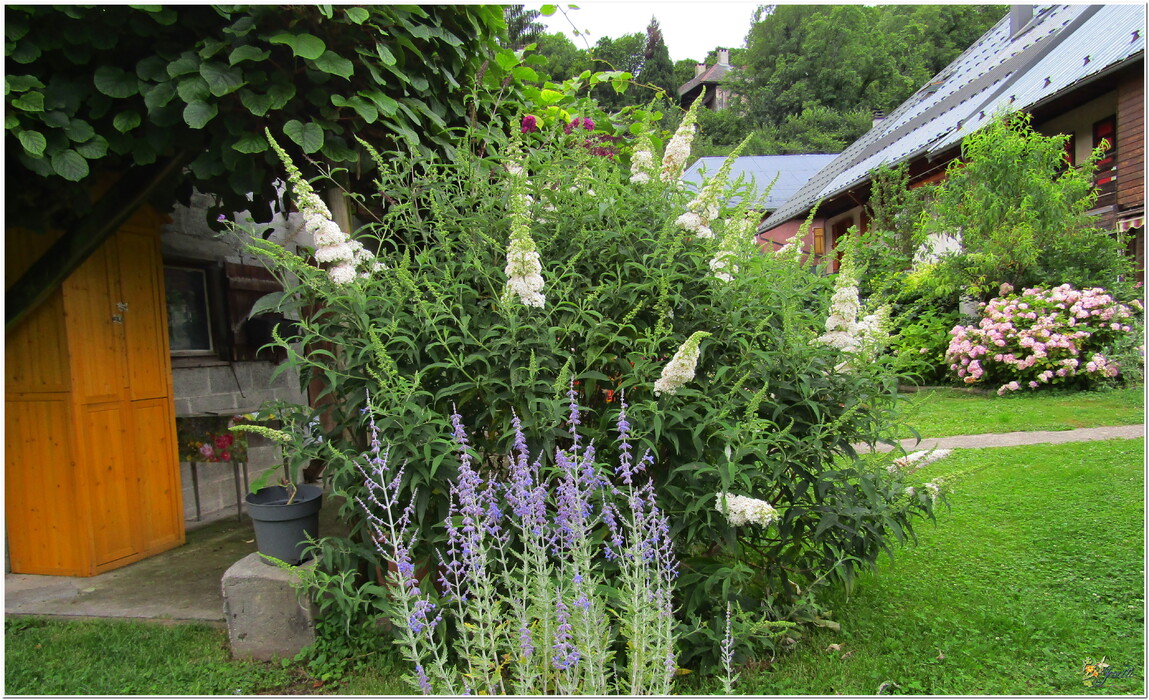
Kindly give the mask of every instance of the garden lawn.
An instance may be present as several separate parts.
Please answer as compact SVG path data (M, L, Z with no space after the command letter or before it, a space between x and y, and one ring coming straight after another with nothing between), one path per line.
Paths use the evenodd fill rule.
M817 629L767 670L745 671L736 692L748 694L876 694L884 682L886 694L1144 694L1144 441L1140 439L958 451L914 474L924 481L949 476L951 509L940 508L936 527L926 522L918 526L919 545L895 549L895 559L883 558L878 572L862 575L848 603L837 600L841 632ZM1132 678L1110 678L1101 689L1084 686L1084 664L1104 658L1115 674L1132 667Z
M226 630L204 625L165 625L157 623L113 620L68 620L17 617L5 619L5 695L192 695L278 693L307 683L303 675L274 664L230 660Z
M959 435L1044 430L1067 430L1081 428L1139 424L1144 422L1144 388L1139 387L1083 392L1067 392L1049 391L1012 393L1005 396L971 394L958 389L939 389L903 395L899 402L904 422L917 431L922 438L929 438ZM907 429L899 437L912 437Z

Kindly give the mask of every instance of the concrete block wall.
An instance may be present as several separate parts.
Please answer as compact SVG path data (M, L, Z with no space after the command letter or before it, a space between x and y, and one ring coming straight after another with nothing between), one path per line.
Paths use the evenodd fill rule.
M173 368L173 389L176 417L207 414L230 415L253 412L271 399L306 404L306 394L300 390L297 373L283 372L273 380L272 375L276 365L271 361L231 362L214 358L192 360L181 358ZM161 234L161 247L165 257L187 260L224 261L252 265L259 265L261 261L245 250L243 237L234 235L219 235L208 225L205 213L212 200L206 195L195 194L189 208L178 204L170 214L170 221ZM236 512L235 480L230 463L200 463L197 467L202 523L234 516ZM281 464L280 450L271 441L249 434L249 483L267 470ZM299 227L298 217L278 215L270 222L255 230L274 229L270 239L292 246ZM195 502L190 464L180 463L185 518L191 525L195 518ZM232 219L246 226L254 224L245 212L239 212Z

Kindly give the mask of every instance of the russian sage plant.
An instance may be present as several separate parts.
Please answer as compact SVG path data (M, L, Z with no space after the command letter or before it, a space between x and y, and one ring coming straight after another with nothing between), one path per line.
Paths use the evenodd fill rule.
M519 417L514 417L514 452L481 475L460 416L452 415L459 465L457 478L451 483L445 552L439 553L438 595L419 583L411 551L418 535L411 523L416 494L401 505L402 468L393 471L371 419L371 447L358 465L366 484L366 498L358 502L367 514L378 550L389 565L397 643L414 670L407 680L423 694L668 694L677 668L673 593L678 564L673 551L668 517L657 506L652 483L643 473L654 460L649 453L635 459L624 397L616 420L618 462L610 475L599 467L593 442L584 445L579 435L580 413L573 386L568 394L570 445L556 450L552 466L531 458Z

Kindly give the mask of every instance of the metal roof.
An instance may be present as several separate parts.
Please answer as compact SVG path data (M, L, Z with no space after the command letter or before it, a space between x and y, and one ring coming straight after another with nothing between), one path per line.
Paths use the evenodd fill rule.
M1022 110L1052 97L1144 51L1145 10L1143 5L1051 5L1035 7L1035 15L1021 31L1011 36L1010 18L1006 15L974 44L882 121L846 149L760 225L760 232L806 213L816 202L842 193L868 180L871 170L920 156L934 156L960 144L962 138L987 124L999 110L1008 109Z
M770 184L775 182L766 199L765 210L772 211L794 196L812 176L836 158L838 154L804 154L800 155L744 156L734 159L729 180L733 183L740 177L754 188L755 197L759 197ZM705 177L713 177L721 167L725 157L700 157L683 174L682 181L700 187ZM736 206L742 199L736 195L729 200L729 205Z

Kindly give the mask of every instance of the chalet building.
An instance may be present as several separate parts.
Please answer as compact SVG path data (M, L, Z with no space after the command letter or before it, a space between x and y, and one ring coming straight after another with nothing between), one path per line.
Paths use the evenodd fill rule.
M730 105L731 91L724 83L732 71L737 69L729 64L729 49L719 49L717 64L708 67L705 63L697 63L694 78L677 89L680 104L684 109L689 108L705 89L705 95L702 106L715 111L725 109Z
M866 231L871 172L880 166L908 163L911 188L941 180L949 163L960 155L961 139L986 125L999 112L1011 110L1031 113L1033 128L1046 135L1069 134L1072 160L1082 163L1103 139L1111 145L1095 176L1100 193L1094 212L1103 228L1126 232L1142 280L1144 267L1144 88L1145 8L1141 5L1050 5L1046 6L1016 6L974 44L888 116L875 115L874 127L813 177L759 227L759 242L783 242L794 235L816 205L818 210L803 244L809 252L830 251L852 225Z

